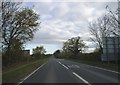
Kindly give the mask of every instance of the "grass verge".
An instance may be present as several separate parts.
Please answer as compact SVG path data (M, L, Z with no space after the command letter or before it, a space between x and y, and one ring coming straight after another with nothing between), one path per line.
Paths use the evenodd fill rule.
M80 63L86 64L99 67L111 70L119 72L118 71L118 66L120 66L119 64L111 63L108 64L107 62L93 61L84 60L72 59L67 59L73 61Z
M39 60L33 61L32 61L23 65L20 65L7 70L8 71L3 71L2 78L2 82L5 83L16 83L21 81L21 79L22 79L36 69L41 65L47 61L48 59L49 58L44 58Z

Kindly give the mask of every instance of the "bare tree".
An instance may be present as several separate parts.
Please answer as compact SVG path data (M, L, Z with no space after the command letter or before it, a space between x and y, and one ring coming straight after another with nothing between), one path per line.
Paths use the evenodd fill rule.
M109 15L104 15L104 16L100 18L96 21L89 24L89 26L90 32L93 37L90 38L91 40L95 42L98 46L100 50L101 53L103 48L102 37L108 37L112 34L110 32L111 26L109 24L109 19L110 21Z
M110 20L109 23L111 26L112 27L111 32L116 36L120 36L120 1L118 1L118 7L115 12L111 11L111 10L107 4L106 8L110 16Z

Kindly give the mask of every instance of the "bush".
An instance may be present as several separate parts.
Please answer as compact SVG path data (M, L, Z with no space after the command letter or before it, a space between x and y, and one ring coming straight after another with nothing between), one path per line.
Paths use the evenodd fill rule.
M60 53L61 58L70 58L74 59L85 60L96 61L100 61L101 59L101 54L99 52L89 53L79 53L78 55L74 55L74 54L70 52L64 53L66 52L61 52L63 53Z
M79 54L78 57L79 59L84 60L96 61L100 61L101 60L101 56L99 52L94 52L96 53L87 53Z

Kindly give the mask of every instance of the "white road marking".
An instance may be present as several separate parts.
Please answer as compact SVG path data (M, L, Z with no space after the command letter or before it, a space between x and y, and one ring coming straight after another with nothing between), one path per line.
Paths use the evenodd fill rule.
M59 65L60 64L67 69L69 69L69 68L60 62L58 60Z
M68 67L63 64L61 65L67 69L70 69Z
M107 69L101 67L93 66L92 65L84 64L83 65L86 65L86 66L93 67L93 68L101 69L101 70L109 71L109 72L117 73L117 74L120 74L120 72L115 71ZM82 63L81 63L82 64Z
M43 64L31 73L27 76L20 82L18 83L21 84L22 83L28 78L32 75L38 70L46 64L47 62Z
M120 72L115 71L107 69L106 69L99 67L89 65L83 64L84 65L88 66L99 69L111 72L115 73L120 74Z
M74 72L72 72L74 75L80 79L85 83L89 85L91 85L89 82L84 79Z
M61 62L57 62L60 64L61 64Z
M120 74L120 72L115 71L107 69L100 67L90 65L84 64L82 65L84 65L92 67L103 70L115 73ZM68 61L70 60L65 60ZM74 62L73 60L72 62ZM76 61L75 63L77 63ZM79 64L80 64L80 63L79 62ZM81 64L82 64L82 63L81 62Z
M77 65L68 65L69 68L81 68Z

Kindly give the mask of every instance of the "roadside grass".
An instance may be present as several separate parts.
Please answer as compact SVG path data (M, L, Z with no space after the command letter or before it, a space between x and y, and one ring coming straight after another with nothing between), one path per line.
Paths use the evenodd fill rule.
M120 66L120 64L110 63L98 61L92 61L86 60L72 59L67 59L73 61L80 63L94 66L103 68L115 71L119 72L118 71L118 66Z
M35 61L31 61L27 63L22 64L17 66L17 65L14 67L9 68L8 70L4 70L2 76L2 82L5 83L17 83L21 81L21 79L22 79L33 71L48 60L48 56L47 58L40 59Z

